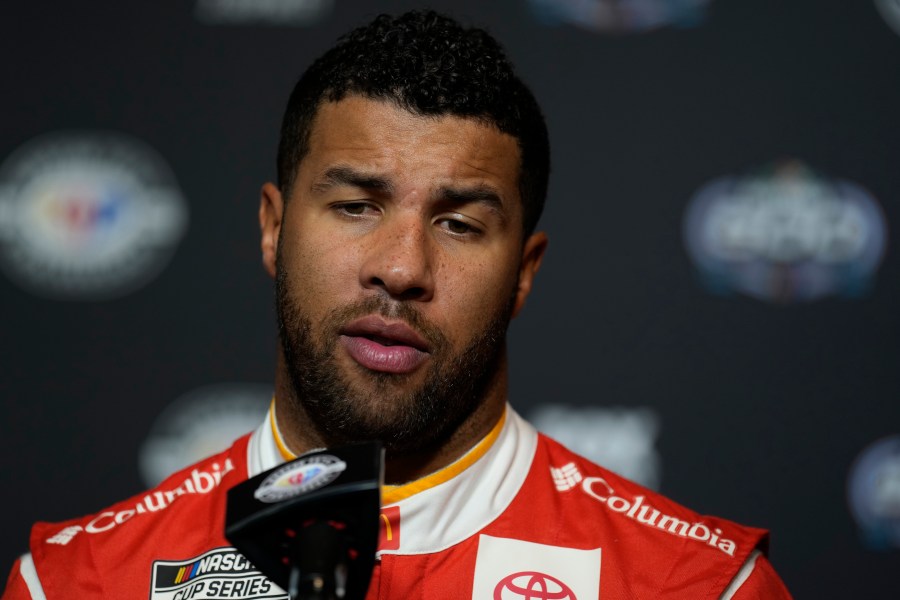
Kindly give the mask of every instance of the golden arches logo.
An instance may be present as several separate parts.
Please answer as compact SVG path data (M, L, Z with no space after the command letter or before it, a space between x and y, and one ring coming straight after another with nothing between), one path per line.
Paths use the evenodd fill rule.
M388 542L393 540L393 533L390 521L388 517L383 513L381 513L380 516L384 524L385 534L385 538Z
M400 547L401 530L400 525L400 510L399 506L390 506L383 508L380 514L380 522L381 520L378 550L398 550Z

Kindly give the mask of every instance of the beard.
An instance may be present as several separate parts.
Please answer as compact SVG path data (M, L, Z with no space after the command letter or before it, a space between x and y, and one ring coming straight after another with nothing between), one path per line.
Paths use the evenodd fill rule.
M514 293L506 305L498 309L483 329L460 351L454 352L451 344L439 328L427 321L410 302L391 300L381 295L333 309L314 329L312 319L291 297L284 268L280 268L276 277L276 308L280 340L296 406L328 446L378 440L393 455L410 455L437 447L448 438L483 401L489 384L497 373L514 304ZM355 383L339 362L336 351L341 328L352 320L371 314L404 321L429 342L430 356L423 382L411 388L417 373L401 374L374 372L354 363Z

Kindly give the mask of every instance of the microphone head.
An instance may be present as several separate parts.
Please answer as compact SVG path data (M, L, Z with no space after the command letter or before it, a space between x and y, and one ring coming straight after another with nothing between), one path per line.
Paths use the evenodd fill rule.
M297 576L317 579L309 584L335 588L330 597L361 600L365 598L374 565L379 531L380 495L383 476L383 450L378 442L310 452L239 484L228 491L225 536L241 553L275 584L286 590L297 589Z

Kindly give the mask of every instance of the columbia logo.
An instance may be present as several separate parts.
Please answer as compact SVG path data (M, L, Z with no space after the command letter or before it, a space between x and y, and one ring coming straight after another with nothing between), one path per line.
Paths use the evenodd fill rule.
M74 536L84 529L80 526L70 526L65 528L46 540L46 542L51 544L66 545L71 541Z
M560 468L550 467L551 475L558 491L567 491L576 487L583 478L574 463L570 463Z

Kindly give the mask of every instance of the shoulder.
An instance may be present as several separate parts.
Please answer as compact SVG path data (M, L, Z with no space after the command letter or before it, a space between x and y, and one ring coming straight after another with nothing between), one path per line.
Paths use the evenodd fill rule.
M112 565L121 570L125 564L143 564L152 560L161 547L204 546L210 539L222 536L226 490L247 478L247 435L237 441L227 450L203 460L173 474L154 488L140 493L96 513L57 523L38 522L33 526L30 538L31 555L36 573L48 596L52 598L51 589L90 579L90 586L97 588L100 584L96 575ZM206 527L197 525L206 522Z
M620 571L623 580L628 580L637 569L651 568L655 571L653 584L659 590L699 585L696 597L717 598L755 551L767 547L768 531L738 524L716 516L702 515L656 492L618 475L572 452L552 439L540 434L526 494L550 499L555 509L559 539L569 538L567 543L599 546Z
M60 548L75 547L86 542L102 543L135 535L142 535L158 526L160 521L175 519L197 507L206 505L226 490L246 477L246 438L242 438L229 449L205 459L171 475L153 489L147 490L95 513L59 523L38 522L33 528L31 540L32 550L43 549L47 552Z
M791 595L767 558L758 550L753 552L721 596L721 600L791 600Z
M747 557L753 548L765 543L768 535L765 530L744 526L722 518L700 514L663 495L619 475L576 454L550 438L540 434L532 475L543 476L548 486L552 486L564 501L582 505L590 511L623 518L626 526L647 526L677 537L700 541L726 555ZM751 544L741 552L740 546L744 543Z

